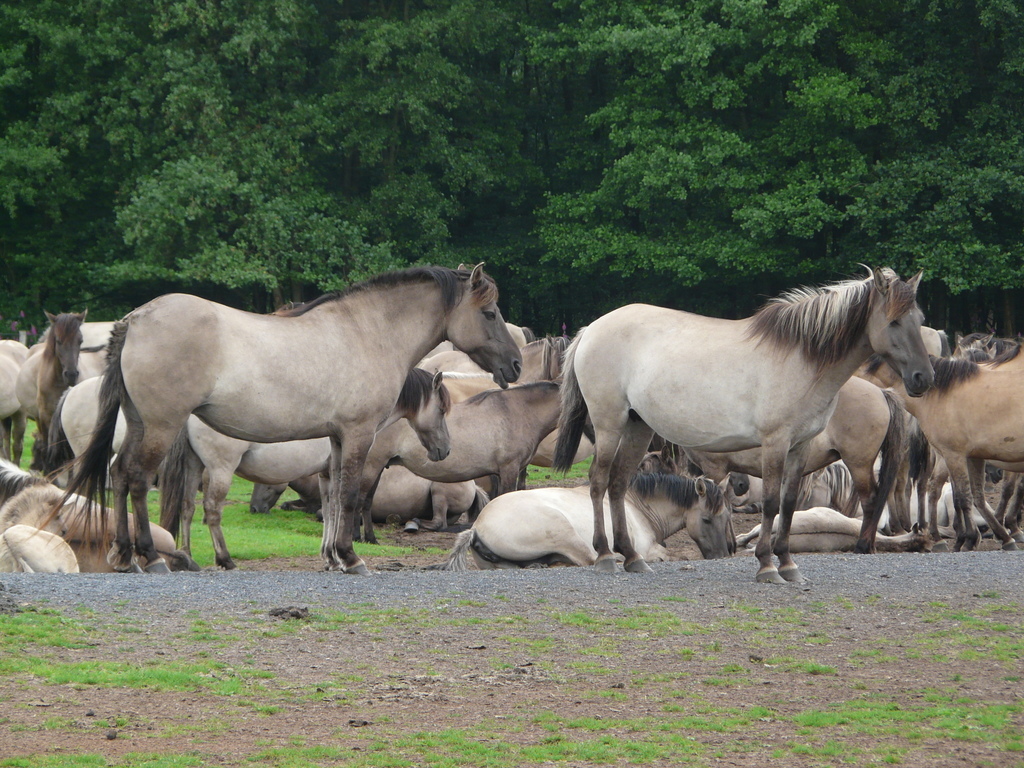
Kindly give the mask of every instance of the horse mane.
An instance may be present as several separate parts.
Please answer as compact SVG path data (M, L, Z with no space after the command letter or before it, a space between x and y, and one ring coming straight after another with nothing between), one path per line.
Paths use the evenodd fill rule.
M697 482L704 483L710 506L717 508L724 503L724 495L718 485L703 477L693 479L675 474L657 473L637 473L631 478L629 489L632 496L636 499L642 501L650 498L656 494L662 494L670 501L679 506L687 508L692 507L697 501L699 497L696 487Z
M27 472L11 462L0 458L0 504L28 487L35 485L49 485L48 481L41 477Z
M46 333L46 339L43 354L51 357L55 354L58 338L63 342L68 334L79 330L83 322L82 314L75 313L60 313L54 317Z
M978 375L981 369L978 363L966 359L930 357L934 372L933 390L943 392Z
M868 321L874 277L851 280L815 288L804 287L789 291L771 300L752 316L748 337L764 341L781 350L798 349L821 370L835 364L847 355L864 332ZM890 321L898 319L914 308L916 300L914 290L891 270L883 268L882 273L889 286L884 298L886 316Z
M425 401L429 399L433 390L433 376L428 372L419 368L413 368L409 372L403 384L395 409L397 411L411 414L417 412ZM441 398L441 411L446 414L451 410L451 398L447 388L442 385L438 391Z
M988 362L993 368L1003 364L1011 361L1018 357L1021 351L1021 344L1015 340L1010 340L1000 339L996 341L1003 343L994 345L994 354Z
M397 286L427 282L433 282L440 288L443 306L446 312L454 307L460 295L460 285L471 277L471 271L434 266L423 266L383 273L348 287L342 291L331 292L305 303L288 305L274 312L275 316L288 317L301 316L325 304L343 300L356 295ZM499 300L496 283L489 277L484 274L484 278L473 291L473 299L480 306Z

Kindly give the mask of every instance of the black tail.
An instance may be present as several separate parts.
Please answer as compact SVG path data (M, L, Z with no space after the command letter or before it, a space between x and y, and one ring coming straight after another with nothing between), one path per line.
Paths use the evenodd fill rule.
M44 474L58 473L73 462L75 457L67 438L62 423L62 411L65 400L70 389L63 392L56 406L50 423L44 462Z
M890 415L889 425L880 449L881 463L879 470L877 487L871 501L871 510L864 510L865 518L870 515L873 530L877 529L877 524L896 479L897 474L908 453L907 414L899 399L889 390L883 390Z
M101 539L106 540L106 516L102 513L106 503L106 488L108 483L109 463L119 410L122 402L128 400L120 364L128 326L126 322L117 322L112 331L108 348L106 368L100 390L97 424L89 445L70 467L72 474L60 505L65 505L75 494L85 498L86 519L85 536L91 538L90 528L95 529L95 521L99 518Z
M160 524L178 540L182 513L186 505L194 509L196 494L202 481L203 464L189 442L187 422L175 438L161 466L160 485Z
M588 416L588 408L581 392L575 372L574 361L579 342L585 329L581 329L566 351L562 366L561 399L561 409L558 426L558 433L552 465L553 469L560 472L567 472L571 467L582 437Z

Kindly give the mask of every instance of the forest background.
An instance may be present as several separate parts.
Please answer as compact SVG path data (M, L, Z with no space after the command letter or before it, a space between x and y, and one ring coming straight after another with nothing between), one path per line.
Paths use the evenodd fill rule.
M42 325L44 312L89 309L89 319L112 319L162 293L180 289L257 312L309 298L381 271L421 263L485 263L500 285L506 316L542 334L568 332L622 303L643 301L726 317L743 317L781 289L862 274L859 264L891 266L904 275L924 269L921 302L930 324L953 331L990 329L1012 336L1024 321L1024 9L1016 0L373 0L5 0L0 12L0 331Z

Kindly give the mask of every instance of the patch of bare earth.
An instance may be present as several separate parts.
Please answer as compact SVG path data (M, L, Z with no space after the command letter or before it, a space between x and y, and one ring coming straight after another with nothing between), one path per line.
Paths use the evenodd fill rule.
M691 744L694 764L732 766L878 765L890 761L915 766L1014 765L1019 754L1005 750L1015 733L1022 746L1022 612L1014 596L971 596L961 605L931 606L909 593L906 601L838 600L786 588L760 589L708 605L693 594L636 609L609 600L604 615L501 595L485 601L460 602L441 595L433 609L384 616L352 605L334 616L313 608L310 618L273 618L269 603L229 616L172 613L163 610L112 606L111 615L72 617L94 628L88 648L32 650L65 662L104 662L141 667L216 662L221 666L192 690L154 692L127 686L53 684L26 676L0 681L0 757L100 754L111 764L131 763L129 753L194 754L202 765L340 765L363 760L368 764L427 765L433 761L409 741L415 734L456 730L484 745L482 755L456 757L454 764L483 765L490 745L495 761L519 747L549 743L555 738L586 743L647 741L665 746L676 736ZM984 608L997 604L1006 635L1019 649L1010 660L988 658L955 644L956 610L985 617ZM980 738L944 736L941 716L926 716L944 701L1009 707L999 740L978 725ZM450 548L455 533L394 533L388 539L415 551L406 557L370 559L376 569L419 568L443 560L426 547ZM887 729L861 727L854 721L808 726L807 713L844 711L852 707L890 706L898 715ZM241 563L250 570L320 570L319 557ZM699 559L699 551L684 533L669 540L672 556L681 561ZM681 758L677 742L674 751L643 758L650 765L677 765ZM591 765L588 758L572 753L553 764ZM758 521L744 515L735 530L746 530Z

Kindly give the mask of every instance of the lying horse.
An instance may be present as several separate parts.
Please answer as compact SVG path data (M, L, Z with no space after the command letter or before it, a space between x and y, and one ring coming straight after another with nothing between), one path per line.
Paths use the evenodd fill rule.
M436 482L416 475L404 467L397 465L384 469L372 501L371 516L374 523L407 523L407 530L418 530L443 531L466 513L470 523L476 520L482 510L489 501L488 495L473 481L454 483Z
M62 503L64 492L44 479L31 474L8 462L0 461L0 532L16 525L25 525L60 536L69 544L77 559L79 570L83 572L113 572L114 568L108 563L104 555L113 538L111 525L98 524L89 515L86 500L74 495ZM173 570L200 570L186 553L176 550L173 536L163 528L153 526L154 544ZM114 515L111 509L103 509L108 519ZM134 529L134 518L129 516L129 524Z
M860 522L828 507L816 507L806 510L794 511L790 533L790 548L792 552L801 553L848 552L854 550L860 537ZM916 530L897 536L876 535L875 540L876 551L889 552L913 552L926 551L930 548L928 538ZM762 531L759 524L748 532L736 538L736 547L741 548L752 548ZM776 518L772 531L773 539L777 533L779 518Z
M0 532L0 573L79 573L79 566L74 552L64 539L53 533L30 526L18 524Z
M512 568L540 564L594 565L598 554L593 545L593 515L588 487L574 488L539 488L507 494L488 503L471 529L459 535L443 570L466 571L470 552L479 569ZM727 557L736 551L730 512L720 488L708 478L689 479L675 474L636 474L630 482L626 498L627 523L634 545L647 561L667 560L669 556L663 542L674 533L685 528L706 560ZM605 516L611 514L606 503Z

